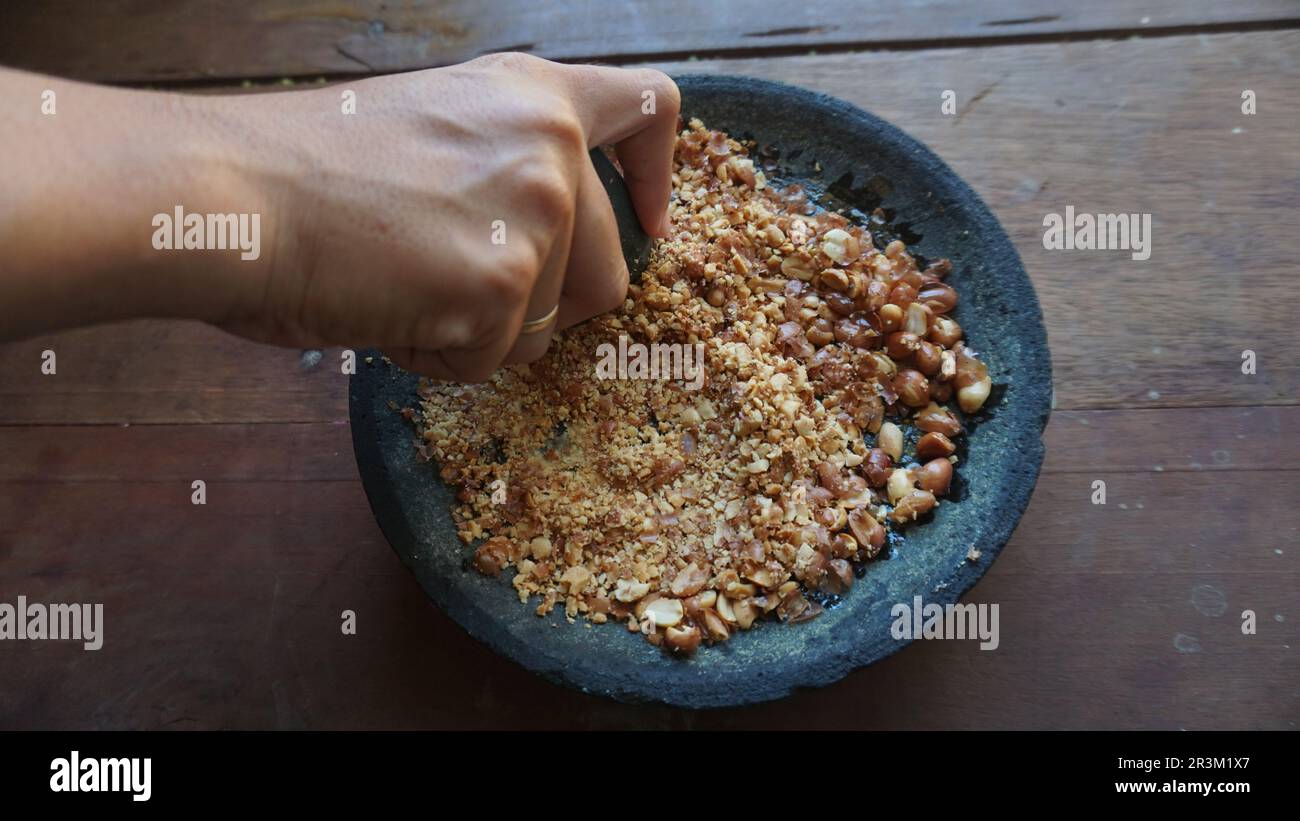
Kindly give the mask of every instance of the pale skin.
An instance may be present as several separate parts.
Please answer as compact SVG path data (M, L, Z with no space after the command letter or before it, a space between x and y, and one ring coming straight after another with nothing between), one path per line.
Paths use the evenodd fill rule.
M69 327L143 317L199 319L254 340L297 347L380 347L399 365L438 379L481 381L506 364L532 361L544 354L555 332L621 305L629 283L612 209L587 155L589 147L614 144L641 224L652 236L665 236L679 95L670 78L656 71L561 65L524 55L487 56L458 66L364 80L306 91L226 96L175 94L104 88L0 68L0 249L0 339L16 339ZM187 213L261 213L261 253L257 260L241 260L238 250L155 250L152 219L180 204ZM526 321L543 317L559 304L558 320L542 332L519 334ZM356 114L341 112L342 89L355 91ZM42 93L55 91L56 113L42 114Z

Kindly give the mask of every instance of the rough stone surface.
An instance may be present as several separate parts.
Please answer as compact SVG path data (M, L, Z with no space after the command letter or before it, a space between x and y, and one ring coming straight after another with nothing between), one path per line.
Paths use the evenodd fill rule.
M833 187L841 200L870 210L876 201L906 223L910 247L928 257L948 256L955 266L950 279L962 296L956 314L972 347L986 359L996 389L974 425L959 472L967 492L961 501L942 504L930 522L911 529L894 557L873 562L843 601L812 622L793 626L770 622L685 660L674 659L618 625L567 625L560 607L543 619L521 604L505 578L489 579L468 568L472 549L458 541L450 515L451 492L440 483L432 466L416 462L412 427L387 405L415 406L415 378L376 357L370 365L362 360L350 386L352 430L359 469L372 507L385 535L432 599L471 634L532 671L577 689L626 701L652 701L697 708L745 704L783 697L797 688L822 686L900 649L905 643L890 637L891 608L920 594L927 603L953 603L981 577L1006 543L1028 503L1043 459L1042 432L1051 409L1050 357L1038 302L1014 246L981 199L927 148L889 124L842 101L788 86L743 77L679 77L684 115L779 151L782 182L800 182L817 193ZM980 551L976 562L966 560L972 545Z

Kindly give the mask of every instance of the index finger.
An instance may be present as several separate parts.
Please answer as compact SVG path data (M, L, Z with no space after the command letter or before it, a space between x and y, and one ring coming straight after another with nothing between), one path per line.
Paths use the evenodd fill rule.
M669 75L652 69L625 69L595 66L566 66L563 74L569 87L570 98L583 126L589 148L613 143L637 214L645 232L655 236L666 236L668 232L667 210L670 196L673 151L680 108L680 93Z

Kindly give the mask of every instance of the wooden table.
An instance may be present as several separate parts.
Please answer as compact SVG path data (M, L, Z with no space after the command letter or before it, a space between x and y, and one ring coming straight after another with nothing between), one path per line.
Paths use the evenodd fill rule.
M971 642L924 642L826 689L747 709L698 713L620 705L556 688L481 647L429 603L375 526L356 475L337 349L307 368L297 351L257 346L192 323L151 321L83 330L0 346L0 599L104 602L105 648L92 654L62 643L0 642L0 726L12 728L822 727L827 728L1295 728L1300 714L1300 406L1300 361L1294 341L1299 308L1300 6L1293 0L1102 2L878 3L750 4L585 4L544 13L523 0L484 13L468 0L400 4L259 2L242 11L195 0L159 4L155 14L122 14L133 2L10 4L0 35L0 62L108 82L237 86L242 78L331 78L439 64L512 47L555 58L651 63L672 72L730 73L772 78L827 92L882 115L933 147L988 200L1019 247L1045 309L1057 388L1043 477L1015 538L967 600L1001 604L1001 648L983 653ZM1117 252L1044 251L1041 220L1070 204L1079 211L1152 213L1155 250L1146 263ZM341 635L340 611L357 612L358 636ZM190 504L192 480L207 482L207 505ZM40 374L43 350L57 351L57 375ZM1242 635L1242 611L1255 611L1257 634ZM957 113L941 114L943 91L956 92ZM1107 504L1091 503L1094 481L1107 483ZM1257 113L1241 112L1245 89L1255 91ZM1258 357L1254 375L1241 372L1245 349Z

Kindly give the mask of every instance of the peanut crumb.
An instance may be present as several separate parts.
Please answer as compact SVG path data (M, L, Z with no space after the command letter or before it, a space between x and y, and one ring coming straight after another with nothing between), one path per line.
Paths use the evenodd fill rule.
M512 583L522 603L534 600L539 617L562 605L567 621L618 622L669 652L685 655L771 618L795 623L815 617L856 579L855 569L879 556L889 533L909 527L947 492L944 472L912 462L902 427L954 437L963 433L954 404L972 413L989 393L988 369L962 342L961 328L950 318L958 293L943 281L952 266L944 259L922 269L898 240L878 250L870 231L836 212L816 211L799 190L768 185L745 146L693 119L676 139L671 236L657 244L648 269L619 310L557 334L546 357L529 365L504 368L480 386L421 381L416 419L419 456L440 466L441 479L459 489L453 516L466 543L486 539L475 550L474 567L492 576L514 567ZM620 334L635 342L703 343L705 379L696 391L685 380L597 379L595 354L603 342L618 346Z

